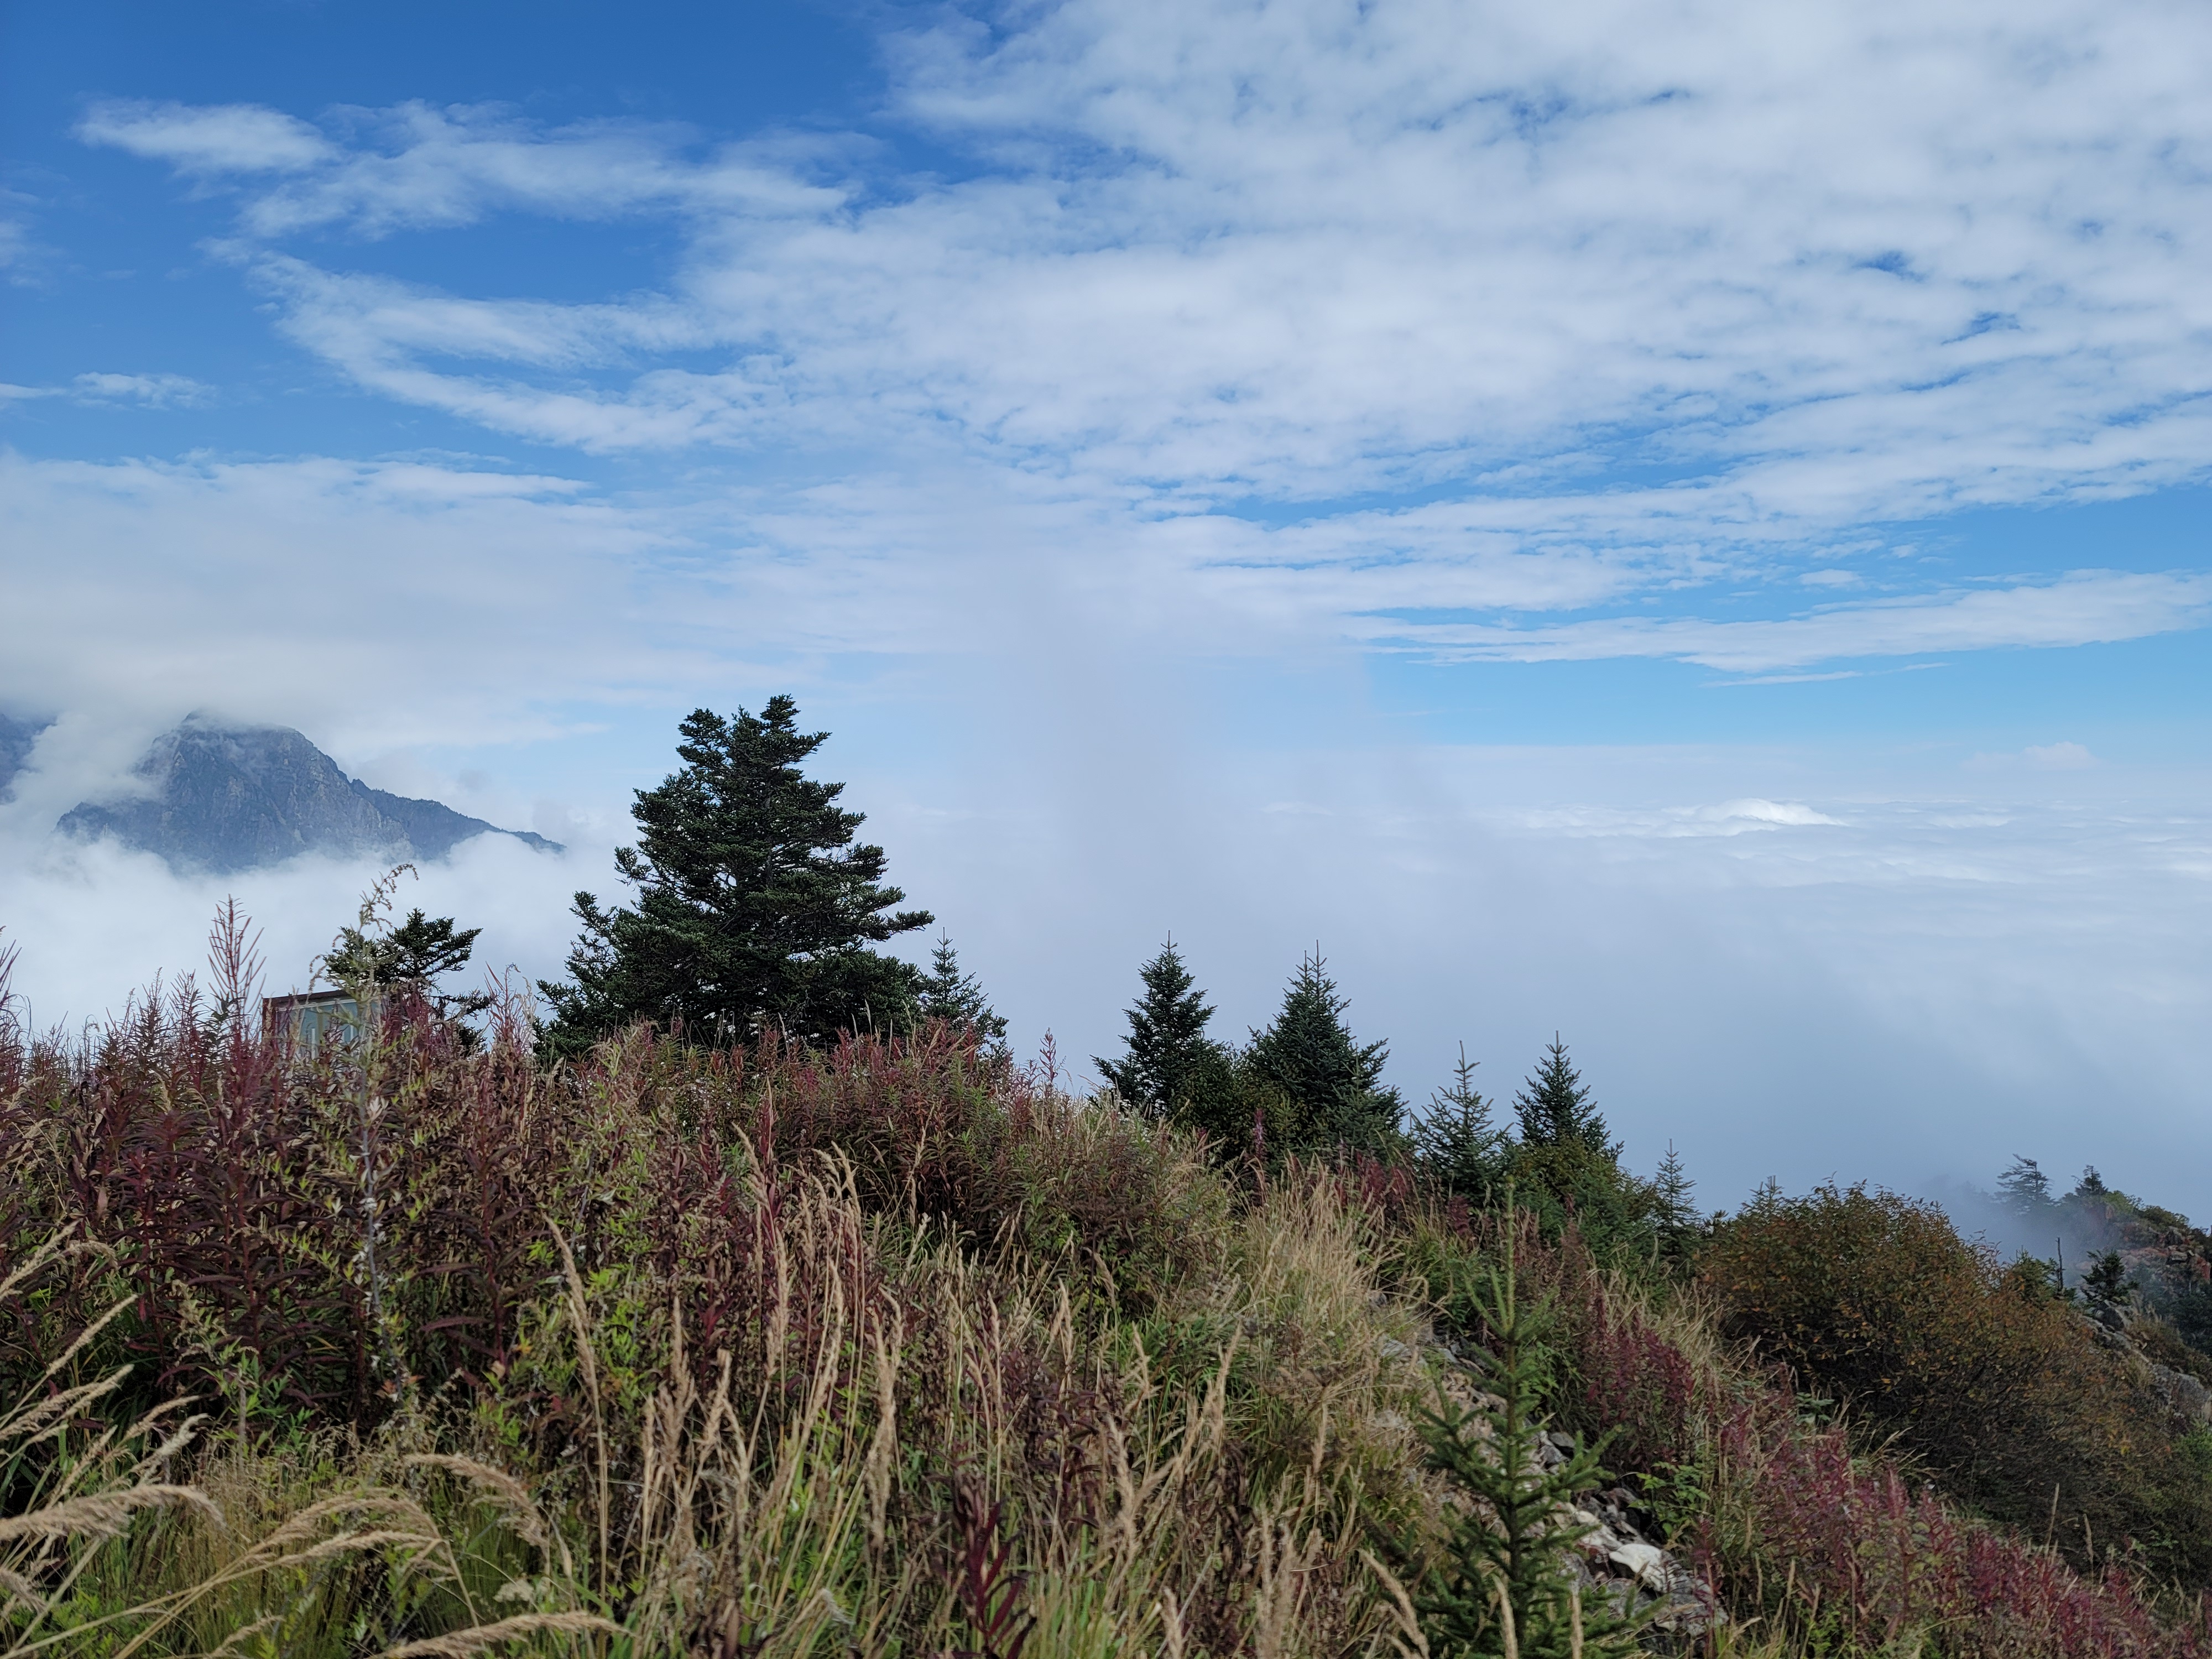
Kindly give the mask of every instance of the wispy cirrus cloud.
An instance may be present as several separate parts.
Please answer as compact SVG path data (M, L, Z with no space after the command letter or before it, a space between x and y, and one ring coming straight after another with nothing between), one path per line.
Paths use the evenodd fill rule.
M2212 113L2197 93L2212 66L2212 18L2174 3L1826 8L1771 15L1706 0L1659 15L1607 0L1553 8L1073 2L1051 9L946 18L890 39L890 114L965 155L962 175L900 172L896 149L854 135L711 143L685 128L613 120L550 127L489 106L332 110L311 125L274 109L98 105L80 131L237 194L239 259L298 343L374 393L538 442L627 455L774 452L795 480L862 453L882 477L953 449L1027 501L1040 478L1155 550L1143 559L1269 618L1333 617L1341 637L1467 655L1666 655L1744 672L1847 658L2140 635L2202 620L2186 576L2019 581L2001 592L1958 592L1897 569L1874 581L1836 557L1864 526L1976 507L2083 501L2204 479L2212 469ZM660 282L592 300L454 290L296 246L307 232L374 240L520 212L571 221L665 219L678 250ZM1567 616L1639 594L1667 601L1654 618L1381 623L1376 612ZM1718 578L1773 587L1782 615L1712 622L1681 612ZM1856 597L1799 615L1804 582Z
M839 192L802 182L790 164L804 145L772 146L764 160L744 147L723 147L704 157L694 155L686 130L615 120L548 130L495 106L436 107L414 101L381 110L340 108L326 119L334 134L279 112L256 106L200 106L106 100L92 106L76 130L82 141L160 160L194 176L246 175L258 181L244 193L240 228L255 237L275 237L331 225L371 239L400 230L462 227L497 211L526 211L584 220L663 211L724 215L830 211L841 203Z
M192 378L173 374L128 374L89 371L60 385L37 386L0 384L0 403L57 398L92 404L128 404L149 408L197 407L210 402L215 389Z
M2059 647L2130 640L2202 626L2212 612L2212 574L2081 571L2056 582L1824 607L1796 617L1718 622L1689 619L1604 618L1529 629L1448 623L1398 624L1379 620L1370 624L1372 638L1410 641L1431 650L1490 660L1553 661L1626 657L1668 658L1746 674L1834 660L2002 648Z

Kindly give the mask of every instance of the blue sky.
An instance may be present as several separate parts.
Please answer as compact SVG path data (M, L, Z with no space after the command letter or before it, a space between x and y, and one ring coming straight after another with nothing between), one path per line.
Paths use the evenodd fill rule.
M58 720L15 803L0 902L43 1009L78 1018L189 945L208 892L45 832L188 708L300 726L358 774L570 841L568 860L478 861L428 878L527 973L556 965L567 890L604 884L628 788L660 775L680 713L796 691L916 898L937 909L1027 1037L1104 1045L1139 957L1173 927L1234 1022L1261 1020L1296 954L1317 938L1417 1097L1463 1037L1509 1085L1556 1026L1577 1045L1639 1158L1680 1141L1725 1200L1756 1177L1984 1176L2013 1151L2164 1176L2172 1149L2212 1152L2206 1075L2212 486L2212 22L2191 5L1465 4L368 5L0 6L6 329L0 372L0 709ZM249 891L289 957L325 939L362 872L316 866ZM2137 1103L2092 1132L2089 1102Z

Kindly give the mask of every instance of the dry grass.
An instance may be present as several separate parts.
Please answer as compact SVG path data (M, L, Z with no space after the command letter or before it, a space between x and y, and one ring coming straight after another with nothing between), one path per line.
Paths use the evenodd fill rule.
M686 1050L640 1031L578 1066L540 1069L509 1035L463 1054L428 1028L392 1033L377 1114L358 1112L347 1081L174 1011L147 1014L84 1065L0 1050L0 1208L56 1222L43 1248L0 1235L0 1369L22 1395L0 1425L9 1481L0 1545L0 1659L28 1655L681 1655L755 1659L822 1652L1313 1659L1423 1650L1406 1592L1440 1518L1411 1422L1435 1385L1424 1358L1437 1253L1493 1251L1499 1218L1431 1210L1402 1170L1219 1171L1191 1139L998 1069L940 1030L909 1045L858 1042L832 1055ZM1780 1503L1801 1437L1790 1399L1730 1352L1693 1297L1653 1293L1563 1245L1522 1256L1565 1312L1566 1414L1580 1427L1626 1426L1638 1473L1680 1465L1686 1530L1723 1569L1743 1620L1714 1641L1741 1659L1908 1650L1929 1619L1840 1626L1782 1561L1802 1515ZM1832 1578L1861 1550L1907 1577L1923 1559L1896 1547L1932 1510L1826 1539ZM1849 1465L1807 1469L1804 1489L1863 1497ZM362 1249L372 1172L377 1251Z
M1064 1266L1011 1247L977 1253L937 1228L866 1213L848 1166L826 1159L805 1175L750 1170L746 1200L775 1213L781 1248L770 1267L755 1371L728 1351L696 1354L676 1297L649 1353L636 1352L624 1285L564 1261L529 1364L579 1385L581 1414L543 1476L503 1461L482 1412L431 1419L397 1419L364 1445L303 1442L257 1450L232 1436L201 1460L197 1485L107 1484L42 1504L0 1533L48 1556L11 1568L20 1583L49 1579L45 1610L70 1605L65 1627L17 1621L10 1652L304 1652L358 1646L364 1605L444 1626L388 1644L390 1655L466 1655L503 1645L555 1652L620 1632L633 1651L792 1656L832 1648L938 1653L971 1643L975 1620L957 1588L963 1492L997 1504L1027 1655L1253 1652L1277 1659L1360 1650L1379 1640L1387 1616L1358 1554L1363 1516L1407 1504L1418 1316L1378 1293L1379 1231L1326 1179L1283 1182L1250 1207L1217 1255L1217 1276L1188 1291L1223 1334L1209 1365L1188 1381L1164 1377L1106 1307L1073 1301ZM641 1410L621 1408L613 1371L653 1378ZM165 1504L185 1508L151 1528L134 1516ZM102 1594L69 1601L90 1571Z

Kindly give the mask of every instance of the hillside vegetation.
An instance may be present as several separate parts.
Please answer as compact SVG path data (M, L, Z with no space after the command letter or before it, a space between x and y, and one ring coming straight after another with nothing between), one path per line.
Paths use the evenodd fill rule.
M799 770L821 742L778 697L761 714L688 719L677 775L637 798L641 842L617 860L635 906L578 895L571 975L533 1006L509 986L447 993L477 933L418 910L394 926L388 878L319 966L344 989L310 1020L260 1000L249 928L232 904L217 917L208 976L155 988L76 1038L21 1029L0 952L0 1656L437 1656L1261 1659L1921 1655L1969 1659L2212 1657L2212 1398L2203 1389L2212 1239L2094 1179L2061 1199L2025 1160L2003 1178L2004 1202L2055 1259L2004 1261L1923 1203L1834 1187L1703 1217L1672 1149L1649 1181L1633 1175L1564 1041L1555 1038L1501 1117L1468 1062L1418 1110L1383 1079L1388 1046L1357 1036L1319 951L1297 967L1269 1024L1230 1042L1172 942L1150 962L1103 1091L1077 1091L1052 1048L1018 1066L986 994L941 935L927 973L873 946L923 927L831 785Z
M2202 1461L2179 1425L2050 1291L1962 1246L1929 1211L1857 1193L1759 1200L1733 1219L1690 1227L1609 1159L1496 1143L1487 1195L1452 1191L1449 1170L1416 1155L1267 1158L1006 1061L951 1024L829 1048L690 1045L640 1025L571 1061L542 1060L513 1007L481 1034L399 996L368 1041L307 1055L246 1018L238 984L185 984L80 1044L0 1039L0 1383L9 1403L0 1545L10 1652L255 1654L476 1652L1323 1655L1423 1650L1467 1508L1433 1458L1432 1407L1475 1397L1454 1354L1496 1340L1474 1287L1499 1267L1550 1319L1547 1426L1603 1440L1607 1480L1702 1576L1727 1615L1694 1645L1731 1653L2179 1654L2212 1651L2189 1588L2204 1580ZM1577 1226L1575 1191L1610 1181L1603 1235ZM2014 1522L2053 1469L2062 1484L2053 1526ZM1766 1361L1853 1407L1839 1423Z

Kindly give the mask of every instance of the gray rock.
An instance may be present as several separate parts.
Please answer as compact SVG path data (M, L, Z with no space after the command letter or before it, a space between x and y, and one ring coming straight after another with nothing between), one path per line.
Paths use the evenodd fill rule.
M2193 1376L2152 1361L2149 1367L2153 1381L2171 1410L2181 1415L2195 1418L2202 1421L2212 1420L2212 1391Z
M1654 1595L1665 1595L1670 1588L1669 1561L1665 1553L1653 1545L1640 1543L1624 1543L1609 1552L1608 1560L1633 1577Z

